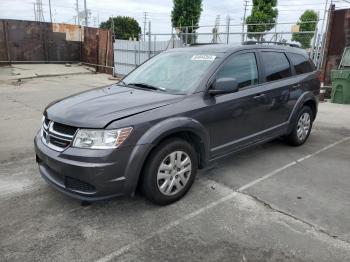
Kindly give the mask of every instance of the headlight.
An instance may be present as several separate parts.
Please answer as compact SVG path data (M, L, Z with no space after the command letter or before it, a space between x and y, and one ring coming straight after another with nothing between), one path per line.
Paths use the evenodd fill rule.
M127 138L130 134L132 130L132 127L125 128L114 130L104 130L80 129L77 133L73 142L73 147L83 148L98 149L107 149L116 148L122 144Z

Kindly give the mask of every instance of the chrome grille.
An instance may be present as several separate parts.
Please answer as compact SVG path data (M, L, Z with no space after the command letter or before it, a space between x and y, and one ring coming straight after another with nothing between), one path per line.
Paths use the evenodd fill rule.
M67 148L72 142L75 134L78 128L65 125L48 120L50 119L45 118L42 125L42 131L41 136L43 143L52 149L60 152Z

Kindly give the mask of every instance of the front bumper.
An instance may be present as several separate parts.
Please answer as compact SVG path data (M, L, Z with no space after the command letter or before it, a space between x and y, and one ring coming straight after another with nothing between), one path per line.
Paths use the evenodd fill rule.
M138 176L137 172L142 168L135 168L142 165L140 153L143 154L143 147L138 146L134 147L127 147L110 150L97 150L73 148L70 147L62 152L55 151L47 147L41 140L39 132L34 139L36 158L39 168L40 173L45 180L56 189L72 197L80 200L91 201L102 200L124 195L129 195L133 193L137 184Z

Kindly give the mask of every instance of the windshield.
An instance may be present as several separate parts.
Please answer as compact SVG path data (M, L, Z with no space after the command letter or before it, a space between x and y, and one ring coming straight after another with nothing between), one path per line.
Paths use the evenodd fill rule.
M148 88L152 87L161 91L178 94L185 94L192 90L198 84L202 77L216 58L217 54L182 52L170 52L161 54L149 60L123 79L123 82L128 85L141 88Z

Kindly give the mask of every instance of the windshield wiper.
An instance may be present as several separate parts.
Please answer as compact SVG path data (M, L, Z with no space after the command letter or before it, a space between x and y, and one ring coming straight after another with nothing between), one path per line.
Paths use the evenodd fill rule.
M117 82L117 86L118 85L122 84L124 86L128 86L123 80L119 80L121 81Z
M166 89L161 87L157 87L149 84L143 83L130 83L127 85L132 86L148 89L156 90L165 91Z

